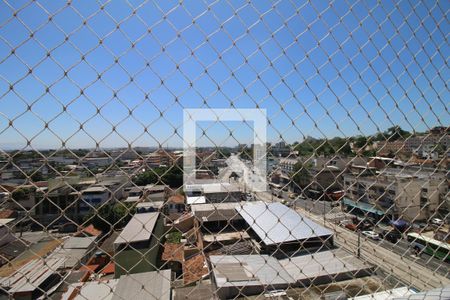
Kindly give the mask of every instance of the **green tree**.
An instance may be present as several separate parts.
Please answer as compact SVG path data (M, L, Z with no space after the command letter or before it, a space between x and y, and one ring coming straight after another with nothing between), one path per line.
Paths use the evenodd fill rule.
M396 125L389 128L384 132L384 136L391 141L398 140L403 140L411 136L411 133L402 129L400 126Z
M106 232L110 231L111 229L120 228L124 227L135 213L135 207L126 206L125 204L121 203L117 203L115 204L108 204L104 205L98 209L92 210L85 218L85 223L93 223L94 227Z
M177 166L173 166L169 168L154 168L136 176L134 180L134 183L141 186L149 184L163 184L168 185L171 187L178 187L182 186L183 182L183 174L181 169Z
M305 165L301 162L299 162L294 165L294 170L292 179L295 184L302 188L304 188L310 184L312 180L311 173L310 174L311 165L307 164L308 165Z

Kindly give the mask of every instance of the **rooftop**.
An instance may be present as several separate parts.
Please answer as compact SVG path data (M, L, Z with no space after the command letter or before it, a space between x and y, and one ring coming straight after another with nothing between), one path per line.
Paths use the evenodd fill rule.
M280 203L272 203L254 202L256 203L247 204L241 207L236 208L239 213L253 230L266 245L270 245L288 242L299 241L311 238L321 237L326 238L333 235L331 231L324 227L314 222L308 218Z
M171 270L162 270L160 271L139 273L121 276L114 292L113 300L133 299L134 300L170 300L171 278Z
M185 196L180 194L175 194L177 195L173 195L169 197L167 201L173 203L180 204L184 204L185 202Z
M211 263L215 280L218 287L260 286L273 285L288 285L294 282L294 280L282 266L277 259L267 255L211 255L210 258Z
M286 259L280 260L280 263L293 278L298 281L314 279L319 277L326 276L334 278L335 276L347 273L355 273L362 271L367 271L366 276L371 267L355 257L355 256L340 249L317 252L312 254L293 257Z
M104 186L92 186L87 188L83 190L82 189L82 193L99 193L108 191L108 188Z
M77 234L79 236L85 236L87 237L92 236L96 237L102 234L102 231L95 228L93 224L89 224L88 226L81 228Z
M219 299L215 295L215 289L209 281L203 281L193 286L179 288L175 288L173 291L174 295L172 299L177 300L202 299L203 300L214 300Z
M69 268L71 269L76 267L80 265L82 260L86 255L88 250L84 249L72 249L58 248L48 256L48 259L62 259L65 261L58 267L61 269Z
M189 284L196 281L200 279L205 275L209 273L208 267L206 261L205 256L201 254L199 254L186 260L184 264L183 265L183 276L184 284Z
M128 196L127 199L124 200L125 203L132 203L139 202L140 200L140 196Z
M162 260L167 261L174 261L183 262L184 260L184 243L175 243L165 242L164 246L164 250L162 254Z
M86 249L92 246L92 245L95 241L97 237L98 236L93 236L91 237L70 237L64 241L63 246L64 249Z
M215 182L211 183L207 183L193 184L185 185L184 189L185 189L186 192L193 191L199 191L197 190L203 191L204 194L213 193L224 193L239 192L240 190L239 186L226 182Z
M72 284L69 288L68 292L65 295L69 294L68 298L72 300L101 299L104 300L109 300L113 298L114 293L113 293L119 281L118 279L112 279L105 281L93 281L82 283ZM74 298L69 298L71 296Z
M0 286L6 289L10 294L19 293L32 292L38 288L47 279L54 274L59 267L64 263L65 259L57 258L53 259L46 259L45 261L41 259L36 259L29 262L23 266L15 272L10 276L5 278L0 281Z
M191 210L197 219L205 222L210 221L215 221L237 219L241 219L241 215L237 212L236 208L245 205L246 202L225 202L221 203L208 203L195 205L191 206Z
M153 212L149 213L145 213L135 214L122 231L113 244L120 244L136 242L150 240L151 236L159 215L159 212Z
M206 203L206 198L203 196L191 196L193 197L188 197L187 196L186 201L188 205L198 204L202 204Z

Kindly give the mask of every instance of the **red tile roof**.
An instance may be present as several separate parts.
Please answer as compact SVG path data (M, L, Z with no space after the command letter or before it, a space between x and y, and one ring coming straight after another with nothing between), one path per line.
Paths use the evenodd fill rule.
M87 236L98 236L102 234L102 231L97 229L91 224L86 227L80 229L77 235L83 235L83 234Z
M14 218L17 214L16 211L10 210L11 209L6 209L1 211L0 212L0 219L10 218Z
M183 279L185 284L189 284L196 281L200 279L205 275L209 273L208 267L207 267L205 258L203 254L199 254L185 261L183 265Z
M181 204L185 203L185 199L184 195L178 194L171 196L168 198L168 202L176 203L177 204Z
M183 262L184 260L184 243L172 243L166 242L164 245L164 250L162 256L162 260L167 261L174 261Z
M107 264L101 271L102 274L106 275L110 274L114 274L115 270L115 266L114 262L111 262Z

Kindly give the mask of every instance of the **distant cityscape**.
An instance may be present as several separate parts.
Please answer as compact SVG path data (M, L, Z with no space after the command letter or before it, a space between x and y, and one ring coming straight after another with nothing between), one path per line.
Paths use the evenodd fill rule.
M413 135L394 126L383 134L367 137L337 138L326 140L308 138L300 143L288 144L281 142L267 145L267 192L254 193L250 191L253 145L240 144L235 147L200 147L196 153L196 184L183 184L183 151L179 149L158 148L49 150L43 151L3 151L0 170L1 176L0 211L3 234L0 247L1 263L0 278L19 278L19 282L30 279L22 273L26 267L33 274L44 268L53 281L38 281L28 289L21 288L12 280L2 282L2 287L15 296L24 293L30 299L42 289L57 299L89 291L98 279L120 294L124 292L118 286L130 283L130 274L134 274L151 286L163 286L158 292L169 292L175 283L180 288L173 288L173 295L195 294L197 298L217 297L221 299L267 292L265 285L274 284L287 295L300 292L301 282L321 278L320 285L358 284L363 291L369 284L391 292L415 293L409 286L427 290L439 286L438 282L449 279L449 216L448 145L450 138L449 128L437 127L419 135ZM385 265L395 269L386 281L381 275L376 256L360 255L360 251L374 251L383 253ZM418 278L409 280L407 285L402 284L408 276L402 270L403 264L420 270L421 274L429 274L433 280L425 284ZM85 269L89 270L91 279L75 290L71 289ZM236 264L256 270L257 282L241 271ZM45 258L45 265L33 259L32 251ZM245 163L236 169L230 160L238 158ZM311 273L300 272L306 267L318 270ZM241 291L250 285L252 290Z

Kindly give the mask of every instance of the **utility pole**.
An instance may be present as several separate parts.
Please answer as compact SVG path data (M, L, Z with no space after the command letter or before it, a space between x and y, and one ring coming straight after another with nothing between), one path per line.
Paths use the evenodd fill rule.
M357 253L357 257L360 258L360 242L361 230L358 230L358 240Z

